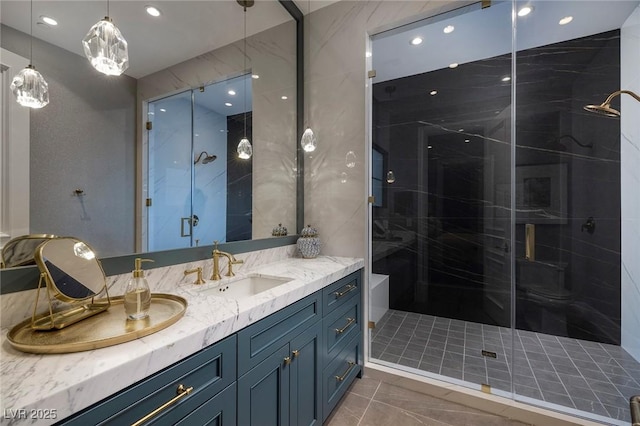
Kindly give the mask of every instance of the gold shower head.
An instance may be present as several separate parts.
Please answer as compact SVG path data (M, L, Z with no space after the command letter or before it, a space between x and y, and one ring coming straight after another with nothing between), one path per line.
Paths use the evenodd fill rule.
M618 118L622 115L618 110L612 108L610 104L612 99L617 96L624 93L628 94L640 102L640 96L631 91L625 90L621 90L611 93L607 98L602 104L598 105L588 105L584 106L584 110L609 117Z

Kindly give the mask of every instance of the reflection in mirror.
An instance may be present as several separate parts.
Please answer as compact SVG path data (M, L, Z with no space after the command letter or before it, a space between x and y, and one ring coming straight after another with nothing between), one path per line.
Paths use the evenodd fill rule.
M251 73L229 79L153 101L148 103L149 128L148 133L148 190L152 203L147 209L147 238L145 250L150 251L196 246L202 241L206 244L216 241L225 242L252 239L252 159L240 159L236 151L239 140L245 135L251 138Z
M247 70L243 68L242 27L243 11L235 1L197 2L163 1L161 21L154 21L144 13L143 5L136 1L119 1L113 15L130 46L130 67L125 75L115 78L96 73L83 55L80 40L99 17L95 2L53 1L34 1L34 16L54 15L60 23L56 28L34 25L33 53L38 70L46 76L51 92L51 104L31 116L30 139L31 148L20 168L30 167L30 180L22 184L29 189L30 210L29 227L13 236L29 233L54 233L58 235L74 235L92 244L100 258L124 255L147 250L144 223L148 195L142 177L148 167L141 161L148 148L143 136L147 119L146 102L251 72L260 78L252 80L253 95L252 120L254 155L252 159L251 232L237 235L232 240L269 238L274 225L282 223L290 229L296 228L296 77L296 22L279 1L260 1L247 12ZM2 48L25 58L29 57L28 18L25 26L21 23L28 14L28 1L3 1L0 41ZM196 172L223 164L220 154L203 149L209 155L218 155L217 160L205 164L202 160L195 166ZM202 224L211 223L211 219L195 212ZM200 238L200 245L213 243ZM169 34L169 42L158 42Z
M25 235L11 239L2 247L1 258L0 260L2 268L14 267L35 264L34 254L38 246L42 243L57 236L53 235L45 234L34 234L32 235Z
M108 309L109 303L105 275L93 249L82 241L72 238L53 238L39 245L35 253L36 262L41 272L41 285L43 280L46 287L46 293L49 305L49 314L36 320L37 304L39 299L40 285L36 299L32 327L36 329L59 329ZM69 304L53 313L52 296L59 301ZM96 300L101 295L106 298Z

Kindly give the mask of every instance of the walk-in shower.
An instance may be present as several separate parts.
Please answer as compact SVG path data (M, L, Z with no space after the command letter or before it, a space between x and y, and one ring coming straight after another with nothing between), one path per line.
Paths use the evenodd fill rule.
M610 424L629 422L629 397L640 393L640 341L637 305L640 301L640 269L631 255L639 246L636 187L640 155L636 154L639 102L612 105L623 94L635 99L638 91L640 1L496 1L480 2L372 36L371 62L375 73L372 86L371 185L375 200L371 208L371 245L370 312L376 315L370 337L370 361ZM617 120L600 119L584 109L621 117ZM534 6L530 14L518 16L519 6ZM418 36L424 41L417 46L410 42ZM583 106L605 98L604 104ZM384 179L392 171L394 179Z

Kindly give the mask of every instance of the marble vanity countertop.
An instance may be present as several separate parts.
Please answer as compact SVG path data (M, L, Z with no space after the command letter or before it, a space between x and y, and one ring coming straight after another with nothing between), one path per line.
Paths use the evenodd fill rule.
M47 425L63 419L172 364L307 296L364 266L363 259L321 256L315 259L292 258L247 269L237 268L236 277L197 286L184 281L174 286L150 281L152 292L172 293L187 298L188 306L183 318L166 329L133 341L96 350L65 354L30 354L15 350L8 342L6 336L9 329L3 329L0 355L2 424L22 424ZM289 282L251 297L235 300L201 294L202 288L215 286L227 281L231 282L250 274L258 274L289 278ZM45 419L47 413L55 413L55 418Z

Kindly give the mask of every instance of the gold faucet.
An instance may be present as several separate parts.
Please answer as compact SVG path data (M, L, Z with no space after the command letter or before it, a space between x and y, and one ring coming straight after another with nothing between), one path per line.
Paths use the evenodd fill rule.
M194 284L198 284L197 285L206 283L205 282L203 278L203 272L201 267L197 267L197 268L189 270L184 270L184 275L186 276L193 273L197 273L197 278Z
M218 248L218 241L214 241L215 246L212 253L213 259L213 271L212 275L211 280L221 280L219 261L220 256L225 256L228 260L228 270L225 276L230 277L236 276L232 269L232 265L237 264L242 264L244 260L237 260L234 255L226 252L220 251Z

